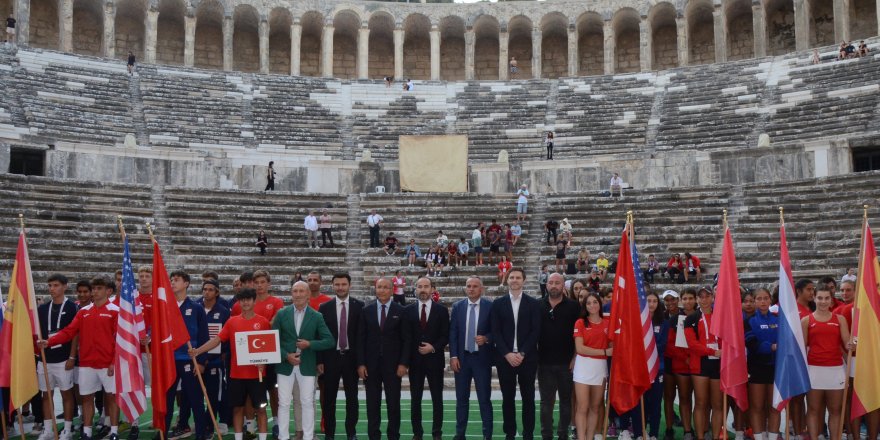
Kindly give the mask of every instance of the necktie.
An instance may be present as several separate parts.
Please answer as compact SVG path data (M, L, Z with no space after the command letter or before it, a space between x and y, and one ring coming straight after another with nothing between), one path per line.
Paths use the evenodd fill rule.
M476 352L477 350L475 338L476 334L477 317L476 314L476 304L470 304L470 307L468 319L469 324L467 328L466 335L466 350L469 352Z
M426 304L422 304L421 316L420 320L421 330L425 330L427 326L427 319Z
M346 303L342 301L341 306L339 329L339 350L345 350L348 348L347 333L347 316Z
M380 326L380 330L384 330L384 327L386 319L386 308L387 306L383 304L382 306L381 315Z

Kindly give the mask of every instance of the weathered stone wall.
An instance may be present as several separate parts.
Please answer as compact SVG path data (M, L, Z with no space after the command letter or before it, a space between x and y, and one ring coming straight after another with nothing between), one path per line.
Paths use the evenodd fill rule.
M233 69L244 72L258 72L260 68L259 41L259 35L257 29L236 28L233 37Z
M705 16L695 21L690 30L689 43L690 43L689 64L696 65L714 63L715 57L714 30L711 13L706 18Z
M223 36L222 27L217 23L212 23L208 22L202 23L197 22L195 37L195 45L194 49L195 63L196 67L219 69L223 69Z
M127 59L128 51L132 51L138 60L143 60L144 50L144 25L142 16L139 21L136 17L124 16L117 14L115 22L115 38L116 42L115 51L115 57L119 59Z
M59 43L59 12L55 0L45 0L31 3L29 44L33 47L57 49ZM0 4L0 13L4 19L12 12L12 0L3 0Z
M12 0L0 0L0 17L5 18L12 14L14 10ZM31 7L31 13L33 16L34 12L34 4ZM51 1L47 0L46 3L52 3Z
M185 38L185 31L183 19L181 18L164 17L160 14L157 26L157 42L156 55L158 63L180 65L184 64Z
M463 38L444 38L441 42L440 55L441 53L440 74L442 79L450 81L457 81L465 79L465 42Z
M481 80L485 80L498 79L499 67L499 43L497 39L493 38L477 38L475 45L475 78Z
M75 3L73 14L73 52L88 55L98 56L102 54L103 22L103 17L89 9L82 7L76 7L82 3Z
M533 78L532 71L532 52L531 35L516 35L510 37L508 46L509 56L517 58L518 72L515 76L511 75L510 79L529 79Z
M430 79L430 41L427 34L418 34L405 39L403 50L403 77L420 80ZM391 72L393 72L393 56L391 59Z
M673 23L659 28L654 31L652 44L653 58L653 62L652 66L653 70L660 70L678 67L677 28Z
M286 74L290 74L291 44L291 40L288 32L284 32L280 31L270 34L269 49L270 73Z
M583 76L592 75L601 75L604 71L604 60L603 35L600 33L585 33L580 36L578 45L579 57L579 65L578 74Z
M628 73L640 71L640 37L637 31L625 31L617 36L616 47L615 73Z
M795 50L795 34L794 13L792 5L785 4L781 9L767 10L767 33L769 38L768 55L781 55Z
M559 33L548 35L543 35L542 40L542 48L541 52L542 58L542 78L556 78L568 76L568 44L566 35Z
M809 0L810 10L811 14L810 21L810 47L834 44L840 42L835 42L834 33L834 23L833 0Z
M878 30L877 17L876 0L858 0L850 2L850 17L851 39L858 40L866 38L876 35Z
M368 59L369 78L378 79L388 76L394 76L394 48L393 37L389 34L375 33L371 32ZM404 56L406 59L406 52Z
M301 75L308 76L321 76L321 42L320 35L316 35L303 33L301 38L300 53L300 67Z
M357 43L356 39L349 35L340 33L337 28L333 41L333 72L335 77L348 79L356 77L356 65Z
M734 31L728 33L727 50L728 48L728 60L732 61L752 58L754 55L754 35L752 23L753 17L749 14L741 14L730 21L729 28Z

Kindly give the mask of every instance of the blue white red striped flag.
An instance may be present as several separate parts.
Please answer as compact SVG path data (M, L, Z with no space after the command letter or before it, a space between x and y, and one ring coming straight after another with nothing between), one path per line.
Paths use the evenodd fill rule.
M797 305L784 225L780 228L779 308L779 322L773 395L773 405L779 411L783 410L791 398L805 393L811 389L806 360L806 352L803 332Z
M645 351L645 359L646 359L651 382L653 383L659 372L659 357L654 335L652 319L647 302L647 294L644 283L643 274L641 270L637 248L635 242L634 234L631 243L632 266L634 270L637 290Z
M136 288L130 256L129 242L127 236L124 239L124 248L122 282L119 299L119 309L115 356L115 380L118 406L133 426L146 408L146 402L144 372L140 351L140 339L145 336L145 328L142 308L138 303L135 296Z

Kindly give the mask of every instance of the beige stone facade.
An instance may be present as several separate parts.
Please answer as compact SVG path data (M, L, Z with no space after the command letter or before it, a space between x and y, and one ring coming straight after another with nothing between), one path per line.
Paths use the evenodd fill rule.
M14 12L19 22L19 44L124 59L131 50L140 61L252 72L376 79L388 76L426 80L505 79L551 78L657 70L779 54L878 35L878 0L678 0L668 1L628 0L517 2L464 4L411 4L340 0L309 0L296 2L277 0L0 0L0 13ZM512 56L518 61L518 72L512 76L508 64Z

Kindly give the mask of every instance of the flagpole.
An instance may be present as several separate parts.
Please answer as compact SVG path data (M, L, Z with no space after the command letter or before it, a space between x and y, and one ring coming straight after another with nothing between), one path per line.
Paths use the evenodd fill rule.
M24 427L24 423L21 408L18 408L18 412L17 417L18 418L20 434L21 440L26 440L26 436ZM10 401L11 403L11 398Z
M52 424L54 439L58 440L58 430L57 425L55 422L55 414L53 398L54 392L54 388L50 387L49 374L45 349L40 345L40 357L43 368L44 379L46 386ZM39 314L34 314L35 326L39 333L39 338L43 341L42 328L39 321ZM20 228L23 236L25 232L25 226L23 213L19 213ZM32 305L36 308L36 303Z
M845 375L846 379L844 383L844 390L841 408L840 423L838 427L836 427L838 438L841 438L844 425L846 422L846 403L849 390L851 364L855 347L851 345L850 349L847 350L847 358L844 365L845 369ZM860 242L859 261L860 265L863 258L865 235L868 220L867 213L869 205L863 204L863 221L861 230L862 234ZM856 289L862 285L863 269L859 267ZM853 302L853 313L858 310L858 301L859 297L857 289ZM855 329L850 329L850 335L853 335Z
M151 242L155 242L156 241L152 230L151 224L147 221L146 226ZM165 429L161 429L160 431L159 429L160 440L165 440ZM167 426L166 429L168 428Z
M215 433L221 440L222 436L220 432L219 425L214 414L202 375L199 369L199 365L194 356L191 356L195 373L204 396L206 405L214 427ZM151 241L156 241L150 223L146 223L146 225ZM193 349L191 342L187 340L187 346L189 350ZM121 224L121 215L120 217L120 226Z

